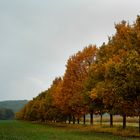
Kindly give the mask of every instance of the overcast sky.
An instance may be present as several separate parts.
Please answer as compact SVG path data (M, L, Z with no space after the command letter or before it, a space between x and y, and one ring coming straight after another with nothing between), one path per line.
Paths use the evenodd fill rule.
M90 44L95 44L98 46L107 41L107 36L114 34L115 30L114 27L114 23L117 23L123 20L130 21L131 24L135 20L137 15L140 14L140 0L0 0L0 100L31 99L36 96L42 91L49 87L53 79L57 76L62 76L65 71L65 67L68 57L80 50L81 50L86 46Z

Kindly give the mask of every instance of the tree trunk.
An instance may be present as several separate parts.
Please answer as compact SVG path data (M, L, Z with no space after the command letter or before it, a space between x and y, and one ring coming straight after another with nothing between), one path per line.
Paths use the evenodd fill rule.
M64 121L66 125L67 121L67 120L65 119Z
M78 125L80 121L78 117L77 121Z
M139 115L139 134L140 132L140 113Z
M110 127L113 127L113 116L114 115L110 114Z
M75 124L75 116L73 114L73 124Z
M100 115L100 125L102 125L102 112Z
M93 125L93 112L91 112L90 115L90 124Z
M86 123L86 117L84 113L83 118L83 122L85 126Z
M71 122L71 115L69 115L69 125Z
M123 129L127 128L126 127L126 114L124 114L123 117Z
M138 121L139 125L139 134L140 132L140 105L138 111L139 123Z

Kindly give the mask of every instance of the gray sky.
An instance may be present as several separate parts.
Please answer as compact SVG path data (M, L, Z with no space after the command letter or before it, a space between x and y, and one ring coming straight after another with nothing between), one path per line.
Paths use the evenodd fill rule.
M57 76L61 76L64 74L66 62L69 56L86 46L90 44L95 44L98 46L107 41L107 36L113 34L115 30L114 27L114 23L118 23L124 19L132 24L135 20L137 15L140 14L140 0L0 0L0 100L27 99L31 99L36 96L42 91L49 87L53 79Z

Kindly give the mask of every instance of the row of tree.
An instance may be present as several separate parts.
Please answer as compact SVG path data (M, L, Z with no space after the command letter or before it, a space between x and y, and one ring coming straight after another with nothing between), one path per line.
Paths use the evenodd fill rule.
M65 73L63 77L59 77L54 80L50 88L40 94L32 100L16 115L17 119L33 120L44 121L64 121L68 120L70 124L71 119L74 124L76 119L78 122L83 115L83 123L85 124L85 115L90 113L90 123L93 124L93 113L101 115L101 122L103 113L110 113L110 126L113 127L113 115L116 114L123 116L123 128L127 127L126 126L126 116L140 116L140 16L137 16L137 18L133 25L130 25L124 21L120 23L115 25L116 33L108 39L108 43L104 43L99 49L94 45L90 45L72 56L68 59Z

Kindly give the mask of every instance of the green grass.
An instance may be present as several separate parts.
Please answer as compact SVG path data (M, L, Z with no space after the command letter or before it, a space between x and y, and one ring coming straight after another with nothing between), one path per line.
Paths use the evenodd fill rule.
M37 124L29 122L13 121L0 121L0 140L139 140L139 138L129 138L117 136L113 135L109 133L101 133L93 131L93 130L90 126L74 125L56 124L49 124L51 125L45 124Z

